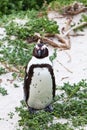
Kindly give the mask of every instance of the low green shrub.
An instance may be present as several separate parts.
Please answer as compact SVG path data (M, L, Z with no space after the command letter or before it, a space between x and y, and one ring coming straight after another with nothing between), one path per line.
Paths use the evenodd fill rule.
M3 14L9 14L14 12L15 11L26 10L34 8L35 9L40 9L42 6L44 2L44 0L39 1L41 0L14 0L16 1L10 0L1 0L0 3L0 12L1 16ZM53 0L47 0L47 3L51 2Z

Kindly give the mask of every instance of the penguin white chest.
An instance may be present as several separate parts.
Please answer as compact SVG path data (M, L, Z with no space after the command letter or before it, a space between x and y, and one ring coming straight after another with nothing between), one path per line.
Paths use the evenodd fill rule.
M36 109L40 109L44 108L50 104L52 102L53 96L52 94L53 90L51 89L53 89L52 85L53 87L52 82L52 78L50 73L48 69L49 68L43 67L45 68L41 68L37 67L39 68L34 68L33 73L33 74L30 86L29 93L29 97L27 102L29 106Z

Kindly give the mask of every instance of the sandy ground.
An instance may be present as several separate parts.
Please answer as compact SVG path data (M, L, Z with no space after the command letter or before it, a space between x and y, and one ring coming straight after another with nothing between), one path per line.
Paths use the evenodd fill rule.
M63 51L57 51L57 57L54 61L53 64L55 72L56 78L56 83L61 85L62 84L65 82L76 83L80 81L82 79L87 79L87 42L86 44L87 36L87 28L85 28L83 32L80 31L76 33L81 34L83 34L83 36L77 36L75 37L71 36L70 39L71 45L71 49ZM66 26L67 18L56 18L60 16L56 13L55 12L55 16L53 11L53 14L51 11L48 16L50 19L54 19L58 23L60 31L61 30L63 26L64 27ZM84 13L74 16L72 23L78 23L81 18L81 16ZM70 33L73 34L73 32Z
M72 83L76 83L80 81L82 79L87 79L87 40L87 29L84 29L84 32L78 32L85 35L83 36L70 37L71 45L71 49L69 50L61 51L57 50L57 57L53 62L54 71L56 79L56 84L59 85L63 85L63 83L68 82ZM23 98L23 81L22 81L19 79L14 80L11 84L11 80L13 79L12 74L11 72L0 76L0 79L3 81L0 83L0 87L1 86L7 89L8 95L6 96L1 96L0 94L0 119L1 117L0 124L0 130L15 130L19 127L18 126L17 122L19 117L18 118L17 113L15 113L15 107L20 105L20 100L24 99ZM56 20L59 25L60 30L62 30L60 29L66 25L66 18L57 18L58 14L53 12L50 12L48 16L51 20L52 19ZM81 17L82 14L77 15L79 16L74 16L73 22L78 22ZM4 35L5 37L4 29L0 29L0 37L1 39ZM10 119L8 113L9 113L12 112L16 115L14 115L12 119ZM51 47L49 47L50 55L53 53L53 48ZM67 121L63 119L62 119L61 119L58 121L63 123ZM14 84L16 84L20 87L16 88L14 87ZM87 130L87 127L85 127L84 130Z

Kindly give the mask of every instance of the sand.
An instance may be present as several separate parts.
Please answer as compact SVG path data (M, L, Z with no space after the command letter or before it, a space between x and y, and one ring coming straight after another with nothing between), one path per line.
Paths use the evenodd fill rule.
M83 79L87 79L87 28L85 28L83 32L79 31L79 34L85 34L82 36L70 37L71 44L71 48L69 50L65 50L61 51L57 50L57 57L53 62L53 66L56 79L56 84L58 85L62 85L66 82L70 82L71 84L76 83ZM6 88L8 95L4 96L3 97L0 93L0 119L1 117L0 124L0 130L15 130L18 128L18 124L17 122L19 118L16 112L15 111L15 107L20 106L20 100L24 99L23 98L23 81L22 81L17 78L12 82L10 81L13 79L12 74L12 72L1 75L0 76L0 82L2 79L2 82L0 84L2 87ZM66 18L57 18L58 14L54 12L49 12L48 17L51 19L56 20L59 25L60 31L62 27L64 27L66 24ZM81 17L82 13L73 17L73 22L78 22ZM4 37L5 37L6 34L4 29L2 28L0 28L0 39ZM15 114L12 119L10 119L8 113L9 113L12 112ZM50 56L53 52L54 48L50 46L49 45ZM63 123L67 121L68 120L62 119L56 121L59 122ZM15 88L13 84L16 84L20 87ZM85 127L84 130L87 130L87 127ZM18 23L20 21L19 19ZM73 33L72 31L71 33Z

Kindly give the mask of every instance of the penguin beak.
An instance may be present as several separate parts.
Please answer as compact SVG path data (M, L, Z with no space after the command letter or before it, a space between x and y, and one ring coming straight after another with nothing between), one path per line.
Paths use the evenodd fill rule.
M37 52L39 57L41 57L42 52L39 48L38 52Z

